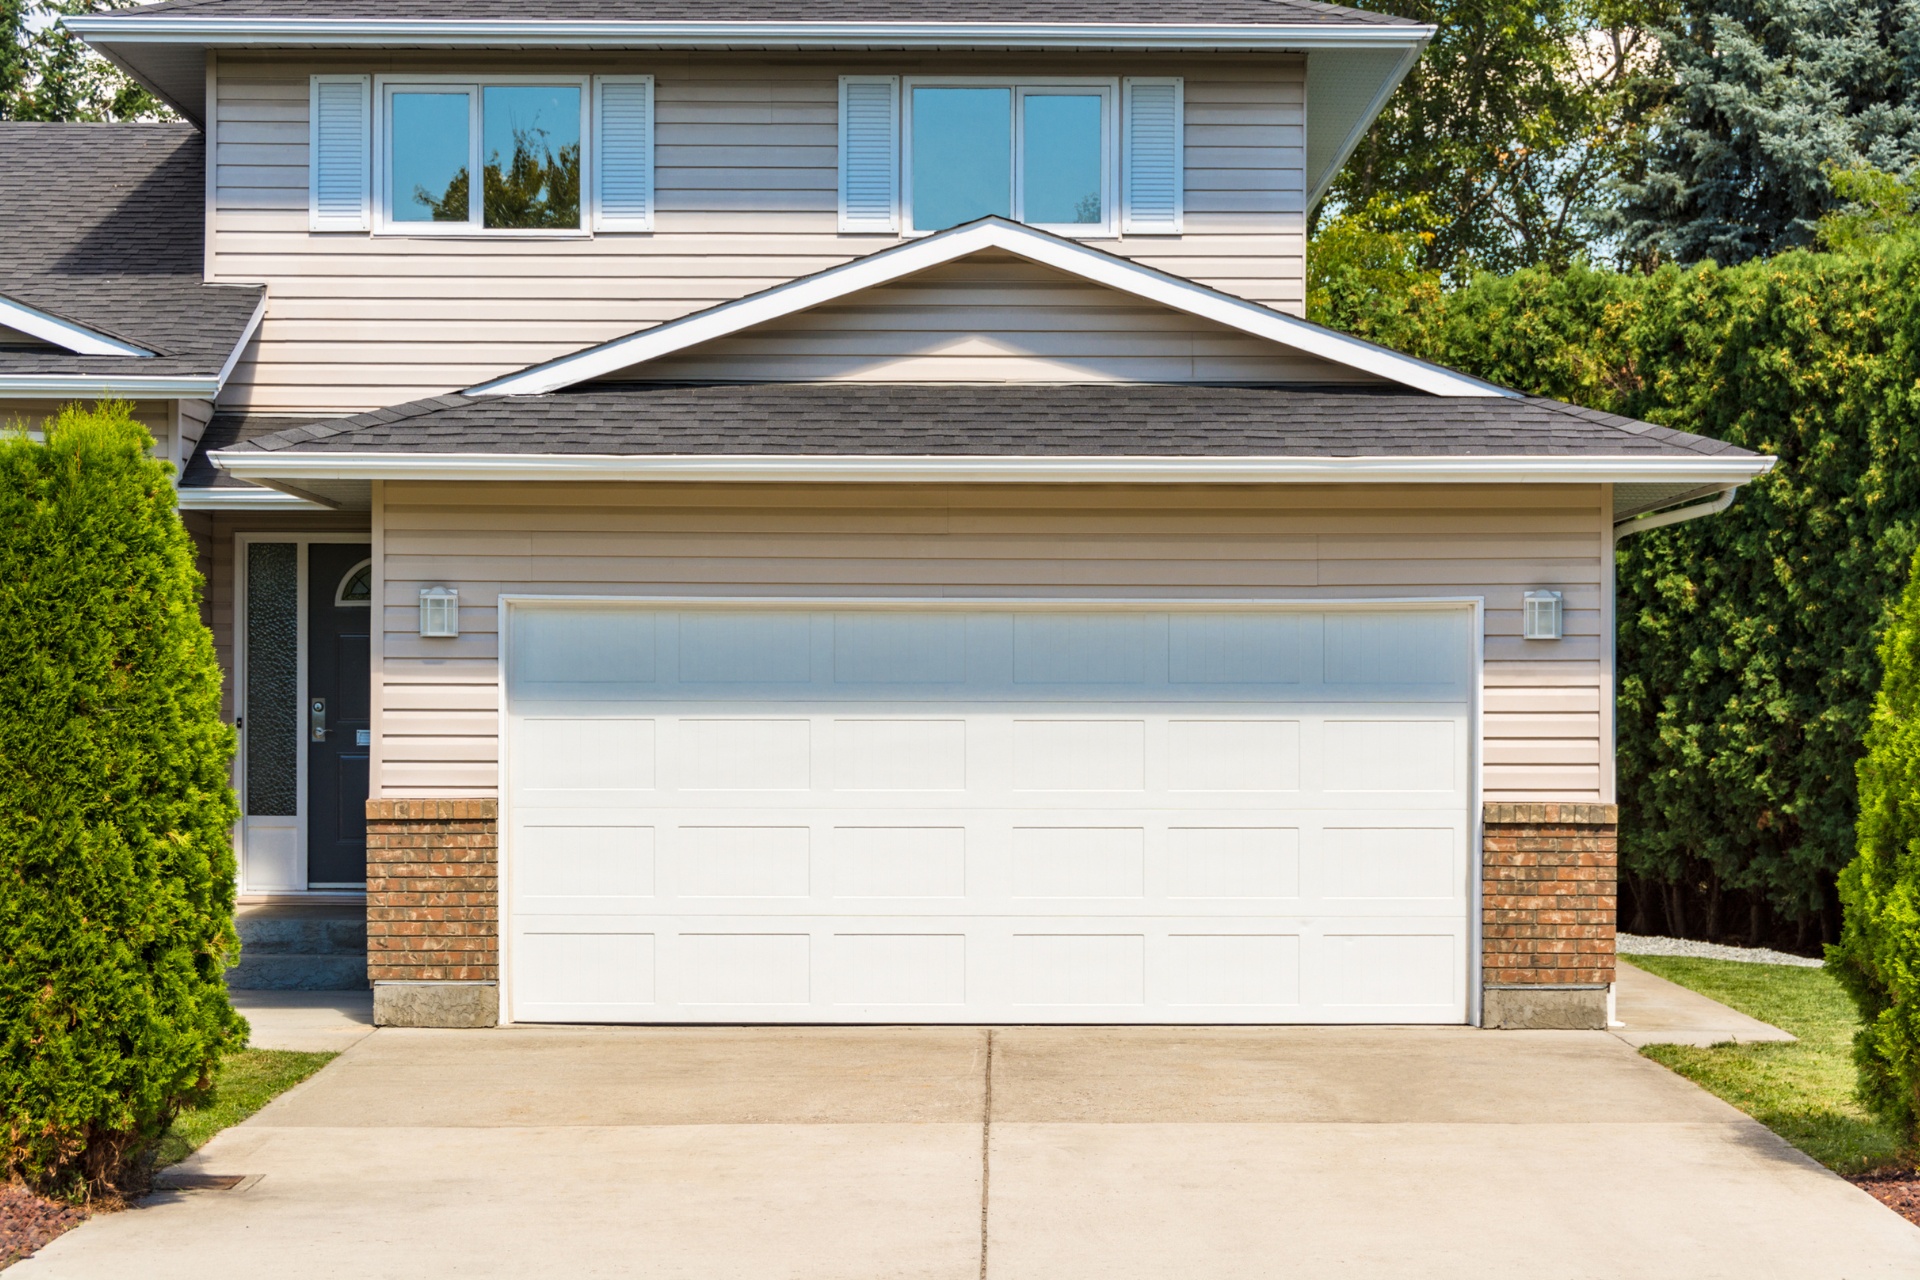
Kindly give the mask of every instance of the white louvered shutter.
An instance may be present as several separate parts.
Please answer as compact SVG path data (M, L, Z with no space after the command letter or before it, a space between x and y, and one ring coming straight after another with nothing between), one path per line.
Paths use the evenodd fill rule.
M899 227L898 202L899 176L899 77L844 76L840 78L840 231L845 232L896 232Z
M310 117L310 226L315 231L364 231L370 227L370 77L362 75L316 75L311 78Z
M648 76L602 76L594 78L596 140L594 162L596 168L594 229L608 231L651 231L653 220L653 78Z
M1183 185L1183 105L1182 80L1175 78L1127 78L1125 82L1124 207L1123 232L1139 234L1179 234L1182 229Z

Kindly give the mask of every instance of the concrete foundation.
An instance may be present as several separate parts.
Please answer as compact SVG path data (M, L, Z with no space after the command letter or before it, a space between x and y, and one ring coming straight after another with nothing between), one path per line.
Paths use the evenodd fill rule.
M1560 1030L1603 1030L1607 1028L1608 993L1606 985L1560 985L1498 986L1489 984L1484 990L1482 1025L1489 1029Z
M377 982L373 984L375 1026L463 1029L494 1027L498 1020L498 988L494 982Z

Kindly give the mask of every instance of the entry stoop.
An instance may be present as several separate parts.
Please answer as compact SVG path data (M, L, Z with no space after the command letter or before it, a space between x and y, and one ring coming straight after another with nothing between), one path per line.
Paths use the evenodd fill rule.
M366 910L361 904L281 904L242 906L236 910L236 924L242 944L239 964L227 974L227 987L238 990L364 990L368 988Z

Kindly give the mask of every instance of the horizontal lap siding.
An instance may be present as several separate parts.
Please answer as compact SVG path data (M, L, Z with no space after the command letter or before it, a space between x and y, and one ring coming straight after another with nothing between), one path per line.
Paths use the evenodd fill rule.
M994 58L701 59L677 55L502 61L422 54L403 60L223 61L218 69L213 269L218 279L267 282L271 299L255 357L235 371L222 404L276 412L348 412L457 388L812 273L898 242L891 237L837 234L837 76L845 72L1186 75L1188 184L1186 235L1094 241L1099 247L1295 313L1304 307L1304 68L1297 62ZM397 238L307 231L308 74L315 72L648 71L657 77L656 231L563 241Z
M1238 330L1135 298L1053 269L1001 254L978 254L736 336L715 340L612 377L687 380L1018 381L1358 381L1363 376L1348 367L1302 355Z
M1550 493L1435 486L1294 489L814 488L385 484L384 666L381 791L392 796L492 795L497 785L497 602L502 593L607 595L640 594L1237 596L1327 600L1478 595L1486 599L1485 776L1488 799L1610 800L1603 695L1607 665L1602 549L1610 547L1606 492L1592 486ZM1540 586L1564 592L1567 638L1553 644L1520 640L1522 592ZM462 636L452 641L417 636L417 592L434 584L459 588Z

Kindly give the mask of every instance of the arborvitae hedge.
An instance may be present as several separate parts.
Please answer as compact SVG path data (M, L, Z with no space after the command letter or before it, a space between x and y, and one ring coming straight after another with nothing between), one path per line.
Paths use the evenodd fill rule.
M221 675L198 606L200 584L192 544L177 516L166 466L145 456L152 441L123 404L66 409L46 426L45 444L16 432L0 440L0 1086L6 1174L67 1194L113 1193L184 1104L204 1096L220 1053L244 1043L245 1024L228 1003L222 976L237 948L232 922L234 871L228 833L237 813L227 774L234 734L219 718Z
M1737 266L1625 274L1586 268L1482 278L1452 294L1417 280L1389 305L1374 306L1331 273L1321 319L1515 387L1727 440L1781 458L1774 473L1746 487L1728 513L1626 540L1618 552L1620 793L1628 926L1692 934L1743 935L1805 945L1838 934L1833 878L1854 853L1855 771L1879 673L1875 652L1889 606L1906 583L1920 505L1920 238L1909 232L1836 253L1797 252Z
M1862 1096L1878 1113L1894 1122L1911 1148L1920 1126L1920 575L1912 579L1879 648L1884 671L1858 772L1860 805L1858 857L1840 875L1840 894L1846 908L1842 943L1829 949L1829 964L1861 1008L1864 1024L1854 1043Z

